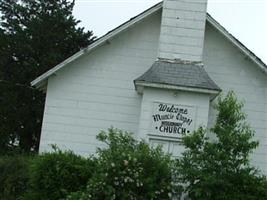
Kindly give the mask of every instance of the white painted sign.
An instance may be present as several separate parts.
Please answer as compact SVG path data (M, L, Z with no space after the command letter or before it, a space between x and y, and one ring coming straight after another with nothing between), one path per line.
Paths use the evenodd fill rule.
M154 102L154 107L152 117L152 129L151 134L161 136L165 136L179 138L184 135L192 132L195 128L195 124L196 108L193 106L180 105L165 103L158 102Z

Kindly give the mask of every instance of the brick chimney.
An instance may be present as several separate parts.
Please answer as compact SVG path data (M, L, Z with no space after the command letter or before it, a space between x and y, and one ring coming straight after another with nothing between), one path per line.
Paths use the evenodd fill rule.
M161 26L161 30L159 42L159 47L158 58L165 60L187 62L202 62L203 48L206 17L207 0L164 0L163 5L162 19Z

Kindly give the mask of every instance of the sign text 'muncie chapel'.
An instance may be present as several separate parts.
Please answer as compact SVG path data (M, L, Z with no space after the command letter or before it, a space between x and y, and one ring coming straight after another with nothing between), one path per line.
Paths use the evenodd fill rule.
M152 130L151 134L162 136L176 137L180 137L193 131L194 129L195 118L196 110L194 106L178 105L174 104L164 103L155 102L152 117Z

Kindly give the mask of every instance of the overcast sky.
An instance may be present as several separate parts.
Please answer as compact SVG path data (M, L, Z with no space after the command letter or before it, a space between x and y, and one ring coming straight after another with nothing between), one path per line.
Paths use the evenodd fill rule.
M267 64L267 0L208 0L208 11L212 16L231 33L251 50ZM116 27L143 11L161 1L157 0L76 0L76 4L74 8L74 16L81 21L80 26L84 26L86 30L92 30L96 36L100 37L101 36L110 30Z

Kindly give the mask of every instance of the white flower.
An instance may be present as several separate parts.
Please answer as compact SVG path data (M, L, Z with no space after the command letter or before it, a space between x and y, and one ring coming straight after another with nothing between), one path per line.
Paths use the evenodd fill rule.
M169 192L168 195L171 199L172 195L171 192L170 194Z
M129 162L126 160L124 160L124 165L127 166Z
M119 185L119 183L120 182L116 181L115 180L114 185L118 186L116 185Z

